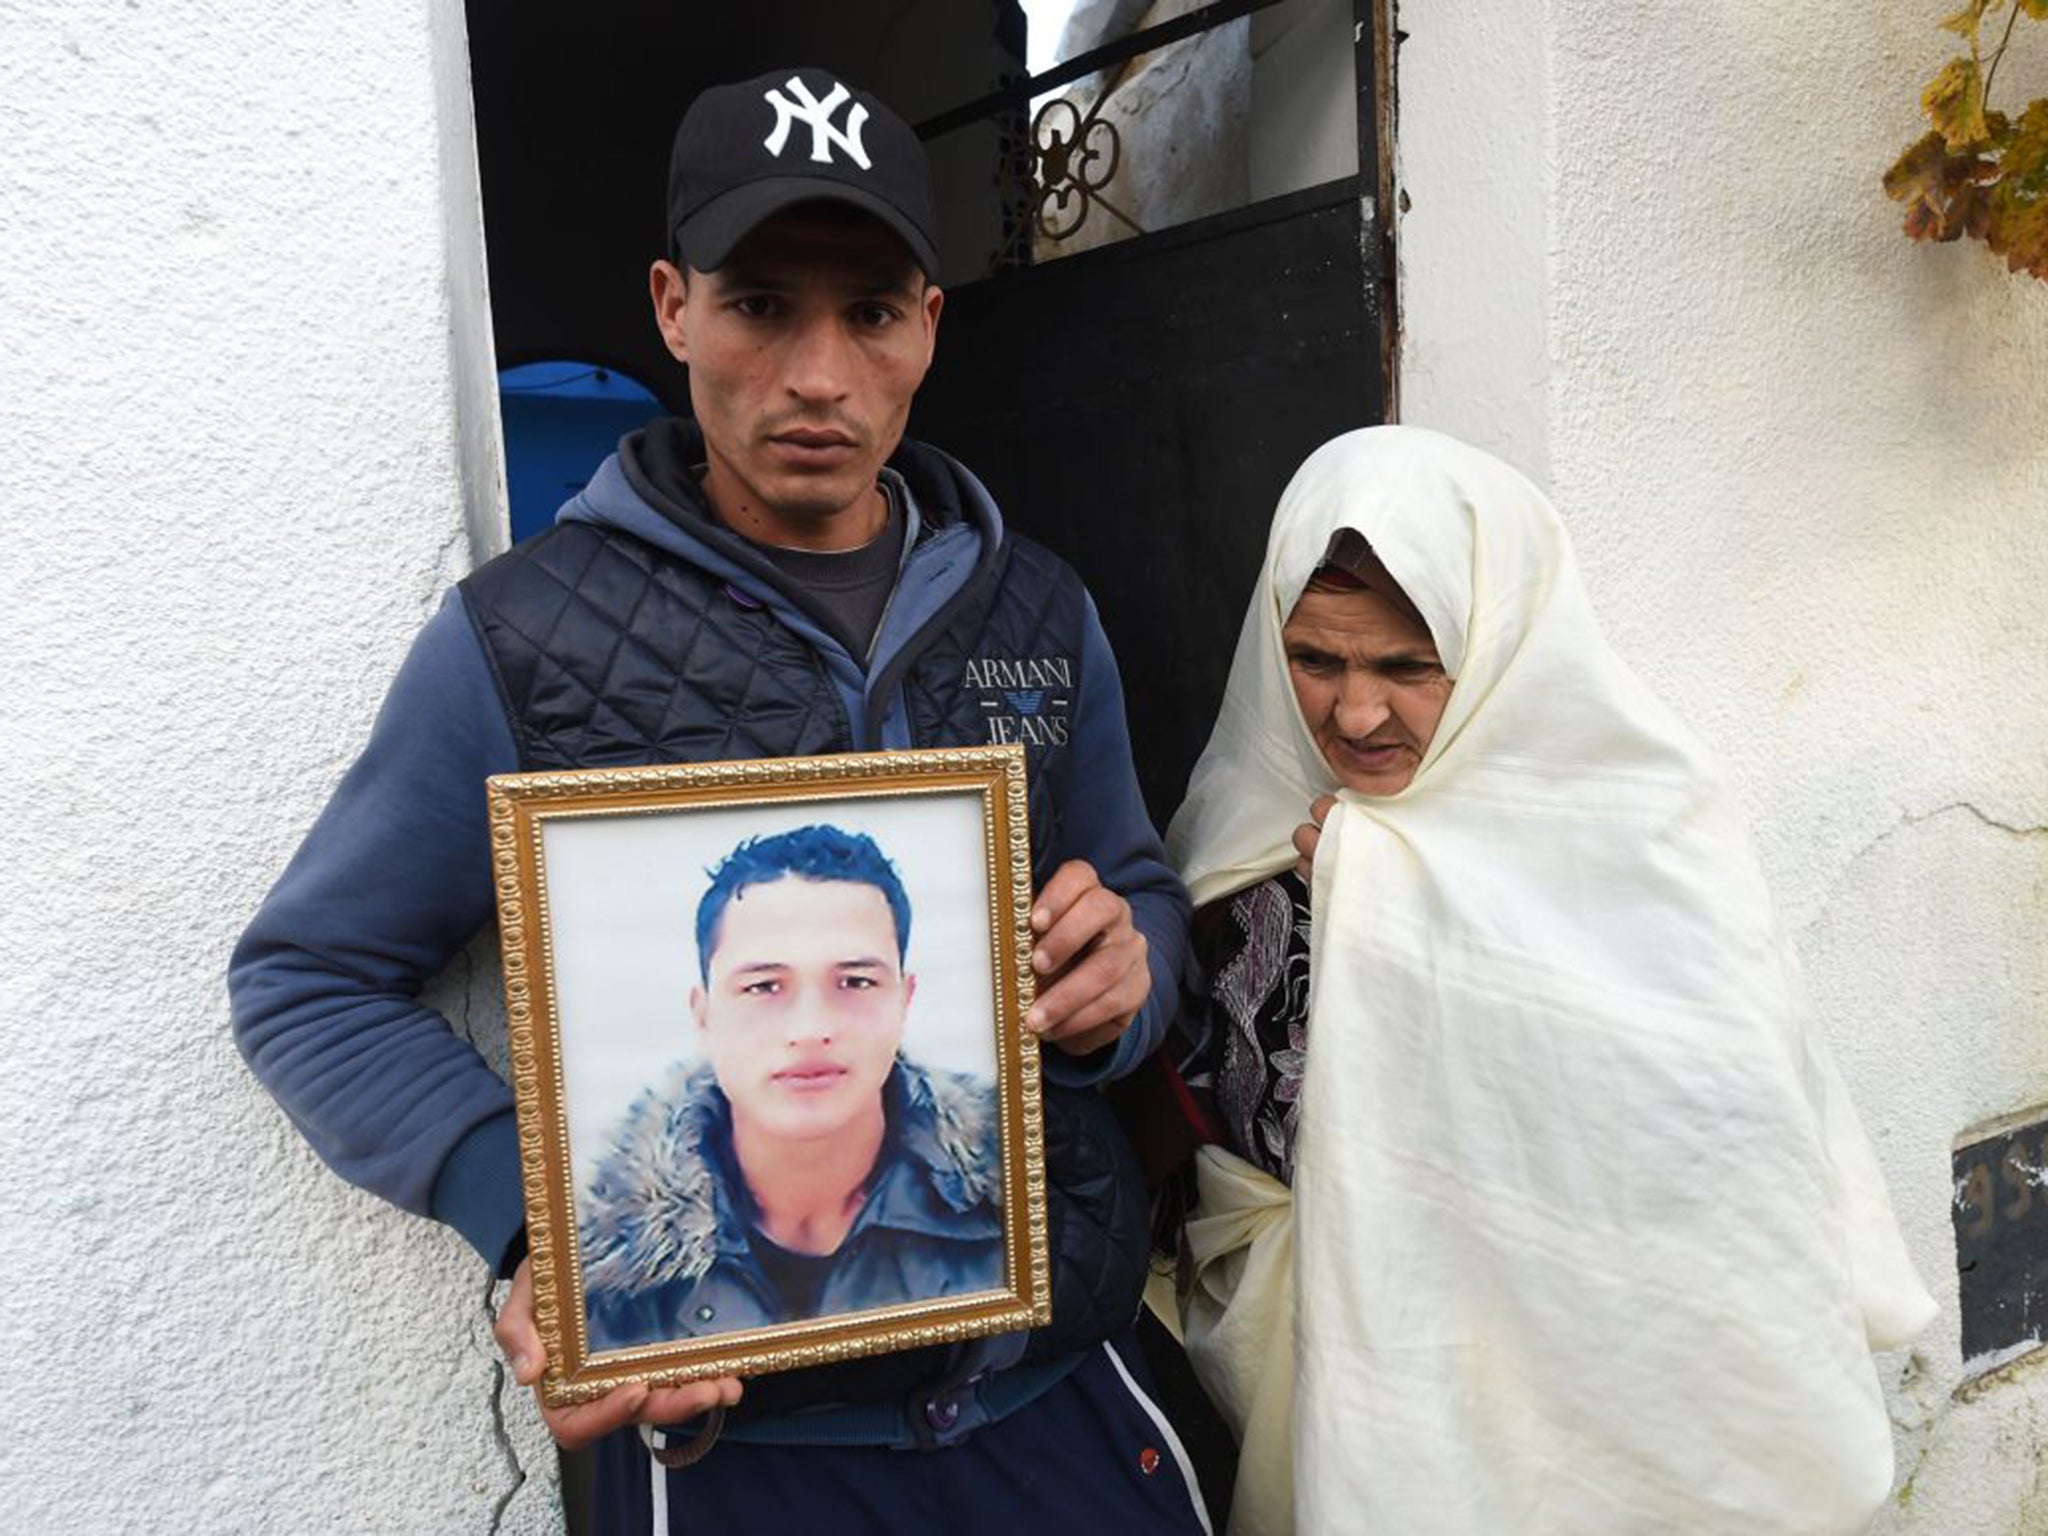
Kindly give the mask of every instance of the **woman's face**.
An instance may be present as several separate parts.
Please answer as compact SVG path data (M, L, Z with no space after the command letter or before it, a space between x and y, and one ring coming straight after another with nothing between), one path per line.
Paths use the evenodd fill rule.
M1390 795L1401 791L1412 779L1443 715L1452 687L1427 628L1411 610L1370 587L1323 591L1313 584L1298 600L1281 631L1290 679L1306 725L1335 776L1343 786L1365 794Z

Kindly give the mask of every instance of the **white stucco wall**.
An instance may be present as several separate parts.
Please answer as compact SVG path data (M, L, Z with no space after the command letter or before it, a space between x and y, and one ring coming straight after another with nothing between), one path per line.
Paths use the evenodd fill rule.
M1922 126L1916 97L1948 52L1940 3L1830 9L1743 0L1712 6L1420 0L1401 6L1399 171L1411 205L1400 226L1404 419L1457 432L1516 461L1553 487L1614 642L1733 766L1838 1056L1880 1150L1917 1262L1945 1310L1914 1351L1881 1362L1898 1428L1900 1490L1878 1529L1901 1536L1991 1536L2048 1531L2048 1368L2021 1366L1960 1399L1949 1152L1958 1131L2048 1101L2048 448L2040 430L2048 368L2048 284L2010 275L1977 244L1926 248L1904 240L1877 177ZM2025 22L1996 92L2008 104L2048 92L2048 27Z
M8 813L0 881L0 1092L13 1268L0 1299L0 1528L28 1530L546 1530L559 1518L549 1458L524 1395L506 1388L490 1340L483 1272L455 1237L348 1190L320 1167L233 1055L219 979L232 940L362 739L399 654L445 583L502 534L460 24L454 0L375 0L333 9L190 0L0 0L0 471L11 519L0 567L0 803ZM1902 1495L1882 1528L1919 1536L2048 1530L2048 1371L2022 1369L1959 1402L1947 1150L1957 1130L2048 1099L2048 690L2048 465L2039 446L2048 287L2010 277L1978 249L1910 246L1874 180L1916 128L1914 97L1943 54L1936 5L1867 9L1428 0L1402 10L1404 415L1491 445L1554 484L1617 644L1731 761L1926 1277L1949 1307L1916 1353L1884 1363L1900 1428ZM488 1040L493 970L482 953L442 990L454 1013ZM2000 85L2048 91L2047 27Z
M515 1393L501 1419L482 1265L452 1236L352 1191L321 1169L230 1046L221 977L232 941L360 742L405 644L469 553L461 463L486 537L497 485L495 426L457 408L489 397L478 239L450 238L444 212L474 212L458 5L407 0L312 8L208 0L0 1L0 443L8 527L0 563L0 805L7 807L0 948L9 1276L0 1296L0 1528L12 1531L483 1531L552 1529L557 1496L531 1413Z

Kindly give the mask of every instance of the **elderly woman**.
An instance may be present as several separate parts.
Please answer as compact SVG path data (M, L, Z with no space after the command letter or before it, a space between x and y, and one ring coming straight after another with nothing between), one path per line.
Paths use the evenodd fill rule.
M1590 612L1562 525L1534 486L1487 455L1431 432L1384 427L1342 436L1308 458L1282 498L1217 725L1168 840L1211 934L1206 1066L1227 1145L1200 1153L1184 1316L1191 1356L1243 1443L1233 1532L1826 1534L1861 1530L1888 1494L1890 1426L1869 1351L1909 1340L1933 1309L1906 1256L1871 1152L1811 1020L1732 794L1703 749L1612 653Z

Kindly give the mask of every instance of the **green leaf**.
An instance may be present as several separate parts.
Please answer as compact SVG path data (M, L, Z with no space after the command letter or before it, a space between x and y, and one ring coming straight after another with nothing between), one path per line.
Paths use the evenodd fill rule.
M1985 119L1982 76L1975 59L1956 58L1951 60L1922 93L1922 105L1935 129L1942 134L1950 151L1960 151L1983 143L1989 135Z
M2048 20L2048 0L2017 0L2020 9L2031 18L2037 20Z
M1887 196L1906 205L1904 231L1915 240L1953 241L1966 233L1983 234L1987 214L1984 186L1998 177L1998 164L1974 152L1952 153L1940 132L1930 132L1910 146L1884 175L1883 186Z

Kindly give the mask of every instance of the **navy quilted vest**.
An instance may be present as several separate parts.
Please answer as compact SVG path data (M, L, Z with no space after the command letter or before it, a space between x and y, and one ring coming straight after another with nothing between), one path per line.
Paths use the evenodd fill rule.
M725 583L627 533L584 523L564 523L480 568L460 585L505 702L523 771L815 754L853 750L855 738L837 689L811 645ZM876 695L902 685L914 746L941 746L1016 740L1027 748L1033 841L1041 880L1058 837L1058 808L1068 788L1067 732L1085 624L1084 589L1063 561L1029 542L1010 540L980 567L920 639L893 662Z

